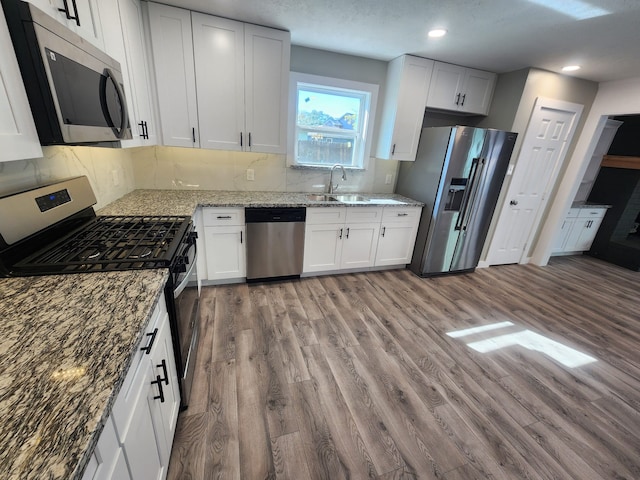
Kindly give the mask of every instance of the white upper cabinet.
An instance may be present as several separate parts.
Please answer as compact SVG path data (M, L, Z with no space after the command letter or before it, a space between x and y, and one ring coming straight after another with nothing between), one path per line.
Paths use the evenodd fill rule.
M179 9L151 3L149 7L153 53L158 91L160 117L164 145L193 146L202 148L273 153L286 153L288 78L290 59L290 37L289 33ZM192 24L186 24L189 14Z
M290 65L290 33L245 23L245 128L248 138L245 150L267 153L286 153L288 98L288 84Z
M467 68L461 66L439 62L435 62L431 79L426 105L429 108L448 110L464 113L484 115L488 114L497 75L493 73Z
M2 9L0 7L0 49L3 53L0 57L0 162L32 158L42 157L42 151L28 101Z
M117 60L121 66L132 134L134 139L121 141L123 147L147 146L157 144L155 124L153 117L151 94L151 88L145 44L142 13L140 0L119 0L115 2L103 2L99 4L102 27L104 34L105 52Z
M415 161L424 114L426 102L434 61L409 55L405 55L392 60L389 64L387 74L385 97L376 158Z
M244 27L242 23L198 13L192 13L192 19L196 82L198 102L200 141L200 148L234 150L242 150L241 143L244 127ZM242 138L243 145L246 139Z
M198 147L198 113L196 99L196 88L190 11L149 2L148 6L152 47L156 81L162 141L164 145L184 147Z
M44 12L56 19L76 33L100 48L104 48L100 15L99 16L98 0L27 0Z

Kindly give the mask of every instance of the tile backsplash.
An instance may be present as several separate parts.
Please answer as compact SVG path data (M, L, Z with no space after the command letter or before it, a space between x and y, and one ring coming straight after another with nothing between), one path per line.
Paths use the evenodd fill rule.
M4 162L0 162L0 195L16 192L47 183L76 176L84 175L88 177L97 198L96 210L135 189L132 163L130 150L126 149L68 146L43 147L43 158Z
M287 168L285 155L279 155L154 146L124 149L70 146L43 147L44 156L40 158L0 163L0 195L12 193L50 182L80 175L87 175L97 198L96 210L135 189L181 189L259 191L316 192L324 190L329 182L329 171L322 170ZM398 167L398 161L377 160L372 158L366 171L347 171L347 181L338 181L340 192L393 193ZM247 169L253 170L254 180L247 180ZM386 184L387 175L392 180Z
M288 168L285 155L224 151L157 146L134 149L132 155L136 189L195 189L218 190L312 192L324 190L328 184L329 172L324 170ZM341 191L373 193L393 193L398 165L397 161L371 159L368 169L364 171L347 171L347 181L339 182ZM253 170L254 180L247 180L247 169ZM386 184L387 175L391 175L391 183Z

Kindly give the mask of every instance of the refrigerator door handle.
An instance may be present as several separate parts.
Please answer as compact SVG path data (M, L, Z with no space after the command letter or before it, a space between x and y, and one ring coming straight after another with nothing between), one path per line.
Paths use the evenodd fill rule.
M469 177L469 181L465 192L465 196L462 202L463 205L460 212L455 226L455 230L465 230L468 222L468 218L470 210L470 206L473 202L477 188L476 182L477 184L478 175L484 165L484 161L479 158L474 158L472 162L471 171Z

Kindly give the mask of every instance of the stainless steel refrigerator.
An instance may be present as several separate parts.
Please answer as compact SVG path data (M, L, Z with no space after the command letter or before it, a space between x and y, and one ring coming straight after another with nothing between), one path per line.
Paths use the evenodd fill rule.
M396 192L425 203L422 213L410 269L419 276L429 276L447 273L473 271L478 263L512 153L517 134L498 130L461 126L448 127L431 127L422 129L416 162L402 162L399 171Z

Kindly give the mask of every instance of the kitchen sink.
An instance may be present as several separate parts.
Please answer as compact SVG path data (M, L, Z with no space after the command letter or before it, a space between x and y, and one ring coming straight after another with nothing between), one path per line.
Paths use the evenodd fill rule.
M345 194L341 195L333 195L333 198L338 201L347 203L352 202L368 202L368 199L360 195L354 194Z
M338 201L334 196L326 194L309 194L311 195L307 195L307 199L313 201Z

